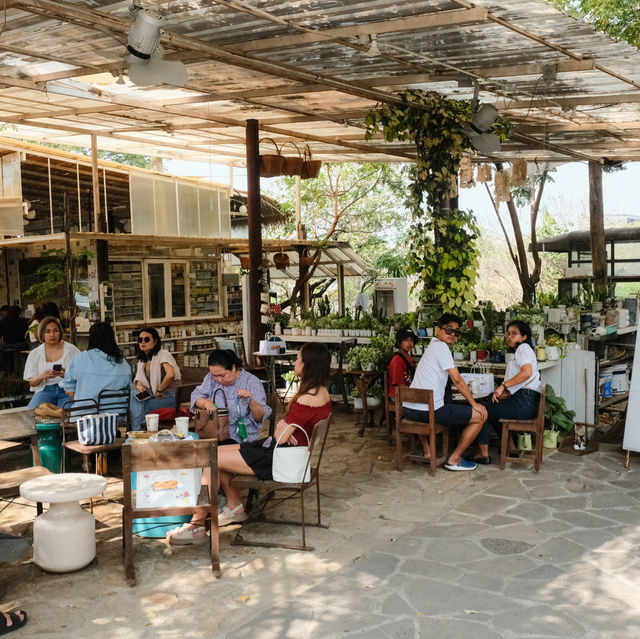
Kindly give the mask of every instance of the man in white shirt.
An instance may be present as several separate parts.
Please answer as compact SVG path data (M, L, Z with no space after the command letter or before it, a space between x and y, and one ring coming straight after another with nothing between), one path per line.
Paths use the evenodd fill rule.
M411 388L429 389L433 391L435 418L436 422L450 427L464 426L457 446L449 456L444 468L455 471L475 470L477 463L463 459L462 455L478 434L487 418L487 409L475 401L467 385L456 367L449 347L456 342L460 333L461 319L450 313L446 313L437 321L436 336L430 343L417 366ZM428 405L405 402L403 406L403 413L406 418L418 421L425 421L428 411ZM468 405L448 404L444 402L445 390L448 378L455 384L458 390L468 401ZM424 450L428 450L426 437L421 437Z

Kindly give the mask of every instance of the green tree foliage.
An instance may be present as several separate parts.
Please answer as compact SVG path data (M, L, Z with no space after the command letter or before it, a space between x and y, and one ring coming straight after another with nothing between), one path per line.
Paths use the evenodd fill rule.
M614 39L626 42L635 47L640 49L640 3L636 0L552 0L553 4L559 9L567 14L591 24L596 29L603 32Z
M365 121L368 128L367 140L380 132L387 142L410 139L415 145L418 159L410 171L411 182L407 202L412 214L410 245L409 273L417 275L421 284L420 297L425 304L442 304L444 310L465 313L473 307L475 300L474 286L477 269L476 239L478 235L478 228L473 213L450 208L449 202L457 193L457 173L462 156L471 143L467 132L474 115L474 107L470 100L457 101L448 99L435 92L408 90L402 94L403 105L383 105L371 111ZM497 118L490 131L502 140L509 138L511 125L505 118Z
M24 296L39 301L49 298L64 299L64 287L67 281L66 258L66 251L62 249L48 249L41 252L40 256L50 260L38 267L35 273L41 280L34 284L24 291ZM72 276L74 292L88 294L89 290L75 280L77 266L94 256L93 252L85 250L72 253Z

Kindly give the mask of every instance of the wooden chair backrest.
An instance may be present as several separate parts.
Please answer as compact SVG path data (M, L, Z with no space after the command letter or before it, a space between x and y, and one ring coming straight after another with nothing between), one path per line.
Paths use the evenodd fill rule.
M314 471L318 470L323 455L332 416L331 413L328 417L318 422L313 431L310 443L310 468Z
M65 427L75 426L75 421L84 415L96 414L99 413L99 409L97 401L93 399L77 399L72 400L71 397L63 406L63 420L62 425Z
M390 405L389 390L389 375L386 369L383 374L383 386L384 398L385 412L388 416L390 409L395 409Z
M399 386L396 389L396 403L397 407L396 414L396 422L398 426L402 419L402 405L406 402L424 404L428 405L428 416L425 425L434 426L435 422L433 392L431 389L422 389Z
M179 408L183 404L191 404L191 395L193 391L200 383L183 383L178 386L176 393L176 398L175 409Z
M547 384L542 383L540 392L540 396L538 412L536 419L536 424L541 431L544 427L545 411L546 385Z
M103 390L99 393L98 400L99 413L110 412L115 412L128 415L129 410L130 392L129 386L118 390Z
M203 468L211 465L212 458L217 460L217 440L202 439L204 440L148 443L135 443L123 445L123 471L126 464L128 472L138 472L147 470L164 469Z

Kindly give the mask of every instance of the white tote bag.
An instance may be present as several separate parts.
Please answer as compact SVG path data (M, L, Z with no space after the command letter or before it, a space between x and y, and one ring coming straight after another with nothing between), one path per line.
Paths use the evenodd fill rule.
M305 435L307 439L307 446L295 446L279 447L280 439L279 437L273 450L272 471L272 476L274 481L288 483L296 483L309 482L311 475L310 462L309 437L305 430L295 423L290 425L301 430Z

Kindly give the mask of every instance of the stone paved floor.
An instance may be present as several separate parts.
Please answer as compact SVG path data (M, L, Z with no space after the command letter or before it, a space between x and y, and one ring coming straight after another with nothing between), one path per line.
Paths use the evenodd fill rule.
M125 585L120 555L121 482L111 478L106 499L96 506L98 559L83 571L62 575L46 574L29 561L2 565L2 608L23 607L29 611L30 622L16 637L88 637L96 634L110 638L260 639L358 637L459 637L463 633L478 639L531 639L542 637L605 639L640 636L640 459L633 457L631 471L624 470L622 453L612 447L582 458L555 452L546 456L539 475L527 469L484 467L473 473L451 473L441 470L431 478L420 465L410 465L400 474L392 468L393 451L377 428L357 438L351 415L338 414L331 431L323 484L323 510L330 529L311 529L312 553L230 546L233 529L221 534L222 579L214 580L203 547L169 549L162 540L136 540L137 587L131 589ZM29 532L34 512L26 506L13 506L3 513L3 527L16 532ZM298 531L278 528L278 533L293 540Z

